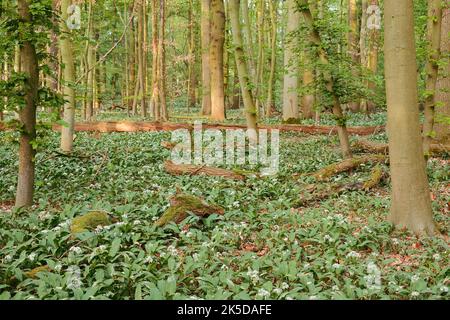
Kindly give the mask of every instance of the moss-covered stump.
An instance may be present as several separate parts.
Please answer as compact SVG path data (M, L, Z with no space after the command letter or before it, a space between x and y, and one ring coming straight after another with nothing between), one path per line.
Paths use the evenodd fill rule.
M33 279L37 279L37 275L42 272L51 272L51 270L49 266L47 265L43 266L40 266L35 268L30 271L25 273L25 276L28 278Z
M71 225L71 234L74 236L80 233L95 230L99 226L105 226L110 225L112 221L107 213L103 211L91 211L83 215L75 218L74 218Z
M170 222L180 223L191 213L201 217L206 217L213 214L218 214L222 215L224 213L224 209L218 206L214 205L209 205L203 200L197 197L190 195L179 193L170 199L170 206L158 220L153 224L158 227L163 226Z

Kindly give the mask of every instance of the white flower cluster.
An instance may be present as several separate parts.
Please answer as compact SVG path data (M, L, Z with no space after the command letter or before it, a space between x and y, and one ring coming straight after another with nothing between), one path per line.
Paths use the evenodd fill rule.
M375 263L371 262L367 265L367 271L368 275L366 277L365 275L366 284L368 289L376 290L380 290L381 288L381 271Z
M353 251L352 251L348 253L346 257L349 258L360 258L361 256L361 254L357 252Z
M257 270L253 270L249 268L248 267L247 275L252 281L254 284L258 283L260 279L259 275L259 271Z
M80 254L84 251L80 248L81 247L73 246L69 249L69 251L74 253L76 254Z
M263 298L267 298L270 297L270 292L266 290L263 288L259 289L259 290L257 295Z

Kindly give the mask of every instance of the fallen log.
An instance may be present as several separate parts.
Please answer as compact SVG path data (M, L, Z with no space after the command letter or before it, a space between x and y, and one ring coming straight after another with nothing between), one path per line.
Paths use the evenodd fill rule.
M383 162L388 158L383 155L367 155L369 156L358 157L354 158L346 159L338 163L335 163L321 169L312 174L311 174L316 180L321 181L326 179L334 175L344 172L346 172L358 167L363 164L370 163L378 163Z
M245 175L233 171L220 168L210 167L204 165L200 166L201 165L176 164L169 160L164 163L165 170L169 173L175 175L200 175L217 176L235 180L245 180Z
M374 153L389 154L389 148L388 144L372 141L365 139L357 139L351 146L356 150ZM430 147L430 152L433 154L439 154L450 153L450 145L434 143Z
M366 181L353 183L341 184L310 185L310 186L306 188L306 196L300 196L300 200L296 203L296 207L303 207L309 204L326 200L334 196L338 196L346 192L357 191L368 191L376 187L386 176L381 166L376 166L371 172L370 177Z
M157 227L163 226L170 222L181 223L184 219L188 217L189 213L192 213L200 217L206 217L210 215L215 214L224 215L224 209L218 206L214 205L209 205L203 200L197 197L190 195L180 193L176 192L178 193L170 199L170 206L163 214L154 224Z
M171 131L181 129L187 129L191 131L195 128L192 124L182 123L173 123L167 122L163 123L151 122L131 122L123 121L121 122L102 122L80 123L75 124L75 131L87 131L110 132L135 132L158 131ZM260 125L259 128L270 130L277 129L285 132L289 131L296 132L301 132L311 134L337 134L337 127L333 126L296 125L285 125ZM375 127L349 127L347 131L351 134L360 135L371 135L384 130L383 126L379 126ZM231 130L247 129L246 125L234 124L224 124L204 123L201 128L206 129ZM56 131L60 131L62 126L54 124L53 129Z

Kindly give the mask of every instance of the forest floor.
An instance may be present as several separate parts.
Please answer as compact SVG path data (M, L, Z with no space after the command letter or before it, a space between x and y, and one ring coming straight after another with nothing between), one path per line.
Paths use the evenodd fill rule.
M17 162L17 146L12 141L16 133L0 131L0 298L31 299L232 299L448 299L450 262L448 246L450 186L448 157L430 159L428 167L435 217L443 233L442 237L418 238L404 231L393 230L386 220L389 204L389 179L369 191L349 191L317 201L310 195L312 185L326 190L329 185L360 182L368 179L373 165L369 163L319 182L308 174L341 160L337 136L331 135L312 135L296 132L282 132L280 142L280 171L278 175L265 177L249 176L244 181L205 176L174 176L164 171L164 161L170 158L170 151L161 146L161 142L170 140L170 132L110 133L100 135L84 132L77 133L75 150L71 158L58 153L58 133L47 131L42 137L37 158L36 205L26 212L12 210L16 182ZM179 224L172 223L162 227L155 227L154 223L169 206L169 198L176 193L177 188L186 193L201 197L207 202L225 208L224 215L212 215L204 219L191 215ZM112 225L75 238L69 233L72 219L91 210L105 210L116 219ZM359 114L350 119L350 125L384 125L384 115L377 115L368 120ZM369 137L376 141L386 141L385 132ZM27 272L41 266L47 271L32 275ZM324 118L321 124L333 125L332 119ZM115 120L110 114L97 120ZM239 169L254 170L249 165ZM386 164L380 164L387 173Z

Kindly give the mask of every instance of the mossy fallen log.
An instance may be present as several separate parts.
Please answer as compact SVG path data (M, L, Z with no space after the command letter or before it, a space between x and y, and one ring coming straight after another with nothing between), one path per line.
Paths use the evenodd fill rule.
M165 170L169 173L175 175L200 175L217 176L235 180L245 180L245 175L241 174L234 171L218 168L206 166L182 164L176 164L169 160L164 163Z
M111 219L107 213L103 211L91 211L81 216L77 217L72 220L71 228L70 228L72 236L75 236L80 233L95 230L99 226L106 226L112 223Z
M326 200L334 196L338 196L346 192L357 191L368 191L378 186L385 176L385 174L381 166L377 165L371 172L370 176L366 181L360 182L342 184L334 183L336 184L312 185L308 186L305 190L304 195L301 195L299 200L296 204L297 207L303 207L309 204Z
M154 225L158 227L163 226L170 222L174 222L178 224L182 222L190 213L194 214L200 217L206 217L213 214L217 214L221 215L224 213L224 209L220 206L212 205L207 204L204 200L194 196L182 193L178 193L170 199L170 206L164 213L155 223Z
M383 155L369 155L367 156L357 157L344 160L338 163L332 164L321 169L311 175L318 181L322 181L330 177L340 173L349 171L367 163L378 163L386 161L387 157Z

